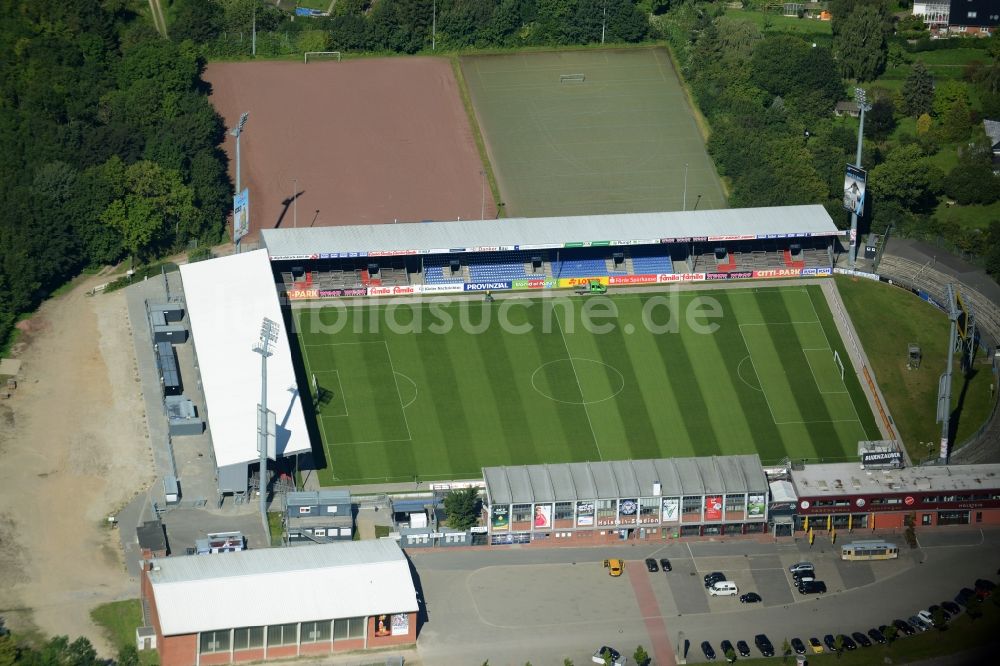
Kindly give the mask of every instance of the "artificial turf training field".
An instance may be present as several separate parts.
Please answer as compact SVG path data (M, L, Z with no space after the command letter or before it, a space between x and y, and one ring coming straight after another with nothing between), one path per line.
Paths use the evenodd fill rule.
M316 377L319 396L314 405L328 465L319 475L323 485L476 477L482 466L628 459L758 452L765 463L786 457L840 460L855 455L858 439L880 439L866 400L849 364L842 382L832 351L850 364L819 286L634 294L607 297L505 300L494 302L406 303L294 310L307 378ZM688 306L706 307L704 298L719 305L722 317L696 321L719 324L715 333L697 332L685 322ZM611 327L610 332L587 331L582 323L584 303L600 299L617 313L594 322ZM643 322L644 307L655 324L667 324L669 306L681 314L677 332L654 333ZM442 332L446 318L453 322L448 332Z
M461 57L461 68L508 214L527 217L670 211L684 208L685 163L687 168L687 208L710 209L727 207L723 189L677 75L666 51L660 48L571 51ZM560 78L580 74L583 80Z

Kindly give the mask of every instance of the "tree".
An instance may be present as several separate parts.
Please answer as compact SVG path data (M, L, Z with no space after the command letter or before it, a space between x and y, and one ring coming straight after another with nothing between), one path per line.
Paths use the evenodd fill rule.
M732 646L730 646L725 650L724 657L726 658L727 662L732 663L736 661L737 654L736 653Z
M950 142L957 142L964 141L969 135L971 128L971 112L968 104L964 99L960 98L953 103L946 110L941 119L941 135L944 140Z
M11 666L18 661L19 651L13 637L10 633L0 634L0 666Z
M843 76L861 81L872 81L885 70L888 48L887 36L888 14L886 7L880 3L858 3L839 21L839 29L834 29L833 50L839 61ZM838 13L834 10L835 22Z
M173 4L174 19L170 27L170 38L177 40L190 39L198 43L204 43L212 40L220 33L224 19L222 7L216 2L209 0L175 0Z
M903 101L902 108L907 115L917 117L932 110L934 97L934 81L923 62L919 60L913 64L910 72L906 78L901 92Z
M650 656L643 647L644 646L638 645L633 654L633 658L638 666L647 666L650 660Z
M786 636L782 646L782 661L785 662L787 661L787 657L792 654L792 649L789 641Z
M445 497L444 505L448 518L449 527L459 530L465 530L477 523L479 518L481 504L478 493L478 489L472 487L464 489L453 490Z
M982 600L977 596L973 594L966 603L965 613L969 616L970 620L974 621L982 616Z
M839 659L843 653L844 647L844 634L837 634L834 640L834 646L837 653Z
M947 616L945 612L942 608L938 607L932 612L932 623L934 627L940 631L944 631L947 627Z
M884 637L886 638L887 642L891 644L896 638L898 634L898 630L896 626L892 625L888 625L884 631Z
M1000 177L995 176L991 166L981 164L959 163L948 175L944 183L944 191L950 198L963 205L970 204L988 204L1000 199Z
M139 666L141 662L137 648L134 644L129 643L122 646L117 653L116 666Z
M923 113L917 118L916 129L918 136L927 134L932 127L933 121L929 114Z
M894 200L911 212L924 212L936 205L936 194L940 188L943 176L939 168L929 163L922 154L919 145L909 144L898 148L890 153L884 162L873 168L870 173L869 186L876 197Z
M896 121L894 116L895 110L892 100L888 97L879 97L872 105L871 109L866 112L865 117L865 135L876 140L885 140L892 132L896 126Z
M952 80L944 80L935 86L932 108L934 115L940 117L946 114L948 111L956 102L961 101L968 107L969 103L968 90L966 85L958 81Z

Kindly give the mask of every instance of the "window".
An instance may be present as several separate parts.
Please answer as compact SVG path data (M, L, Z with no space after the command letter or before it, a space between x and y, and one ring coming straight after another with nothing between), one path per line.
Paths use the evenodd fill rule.
M574 517L574 502L557 502L555 505L555 520L572 520Z
M937 524L940 526L962 524L969 524L969 511L939 511L938 514Z
M267 629L267 642L269 646L295 645L297 642L297 631L298 627L297 623L279 625L270 625Z
M698 514L700 515L702 507L702 496L684 496L682 503L682 514Z
M251 627L238 628L234 629L233 644L233 650L242 650L259 648L263 647L264 641L264 627L263 626Z
M727 494L725 497L725 510L728 512L742 512L745 510L746 500L746 496L743 494Z
M310 514L311 512L311 507L307 506L300 506L298 509L299 514Z
M213 631L200 633L200 654L223 652L228 652L230 644L230 630Z
M922 525L927 526L931 525L931 514L922 514Z
M640 522L659 522L661 501L661 497L654 497L650 498L640 498L639 503Z
M301 643L307 643L325 642L331 640L331 620L307 622L301 623Z
M345 618L343 619L335 619L333 623L333 636L334 640L342 640L348 638L349 620Z
M347 527L349 528L341 528L340 531L340 535L343 536L352 536L351 528Z
M975 11L969 11L968 14L968 18L973 19L977 18L977 12Z
M533 513L531 504L514 504L511 511L512 515L511 522L515 523L524 522L530 522L532 519Z
M616 504L615 500L609 500L603 499L597 501L597 514L598 524L612 524L616 522Z
M315 528L313 531L313 535L317 537L325 537L326 535L326 529L324 528Z
M332 513L334 514L338 512L338 507L336 506L327 506L326 508L326 512L328 513Z
M351 618L343 618L334 620L333 626L334 630L333 636L335 641L348 639L361 638L364 636L365 628L365 618L361 617L353 617Z

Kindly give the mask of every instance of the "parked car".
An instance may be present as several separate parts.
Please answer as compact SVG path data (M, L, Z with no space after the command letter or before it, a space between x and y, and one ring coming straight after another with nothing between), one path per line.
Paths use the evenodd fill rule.
M799 571L806 570L806 569L813 570L815 569L814 565L810 562L803 561L794 564L789 567L789 571L794 574Z
M760 595L754 592L750 592L744 594L739 597L740 603L758 603L762 601L762 599Z
M952 616L957 616L962 612L961 607L957 604L953 602L949 601L945 601L941 603L941 607Z
M749 647L746 641L740 640L736 643L737 650L740 656L745 658L750 656L751 652Z
M935 604L928 607L927 611L933 619L935 612L939 610L943 612L945 620L948 620L952 614L941 605Z
M837 636L841 639L843 648L848 651L852 651L857 649L857 643L850 637L844 634L840 634Z
M768 638L765 634L759 634L755 636L754 641L758 649L764 657L769 657L774 656L774 650L773 646Z
M622 575L624 565L624 561L621 559L609 559L604 561L603 566L609 569L610 576L614 577L618 577Z
M962 588L953 601L962 606L966 606L969 600L976 594L974 590L967 588Z
M727 662L732 663L735 661L736 651L732 643L728 640L723 640L720 645L721 651L723 656ZM732 658L728 656L731 652Z
M801 655L805 654L806 650L805 646L802 640L796 637L790 640L790 644L793 650L796 654Z
M672 571L672 566L669 560L670 559L662 558L660 560L660 567L664 572L668 572Z
M975 592L982 600L991 596L996 586L995 582L985 579L977 579L975 583Z
M869 630L867 634L870 639L874 642L878 644L886 644L887 641L882 631L874 628Z
M823 653L824 649L822 644L820 640L816 637L811 637L809 640L809 646L812 652L818 654Z
M927 622L917 615L914 615L907 618L907 622L913 626L917 631L922 632L927 630L933 627L931 623Z
M713 572L704 576L705 587L709 588L717 582L720 582L726 580L725 574L721 572Z
M601 646L592 656L592 663L602 664L602 665L606 663L604 655L607 653L611 655L611 663L615 666L623 666L627 663L627 658L621 656L621 654L615 649L608 646Z
M911 636L916 633L916 629L911 625L907 622L901 619L895 619L892 624L896 627L898 631L903 633L904 635Z
M832 634L828 634L824 636L823 641L829 651L833 652L837 652L836 641Z
M870 640L868 636L861 632L853 632L850 637L861 647L866 648L872 646L872 640Z
M701 644L701 649L706 659L711 661L716 659L716 654L710 643L707 641L703 641Z
M652 573L654 572L658 572L659 568L655 559L651 558L645 559L645 564L647 568L648 572Z
M803 582L811 581L815 580L815 570L811 569L806 569L792 574L794 582L796 586Z
M798 591L802 594L821 594L827 591L826 584L822 581L808 581L801 583L798 587Z

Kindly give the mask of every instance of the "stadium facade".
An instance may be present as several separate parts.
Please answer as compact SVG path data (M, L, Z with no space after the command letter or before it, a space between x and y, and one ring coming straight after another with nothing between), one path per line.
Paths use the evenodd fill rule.
M391 538L372 541L319 544L301 548L282 548L146 560L142 573L141 598L149 613L162 666L185 666L255 662L406 645L416 643L418 601L409 565L399 546Z

